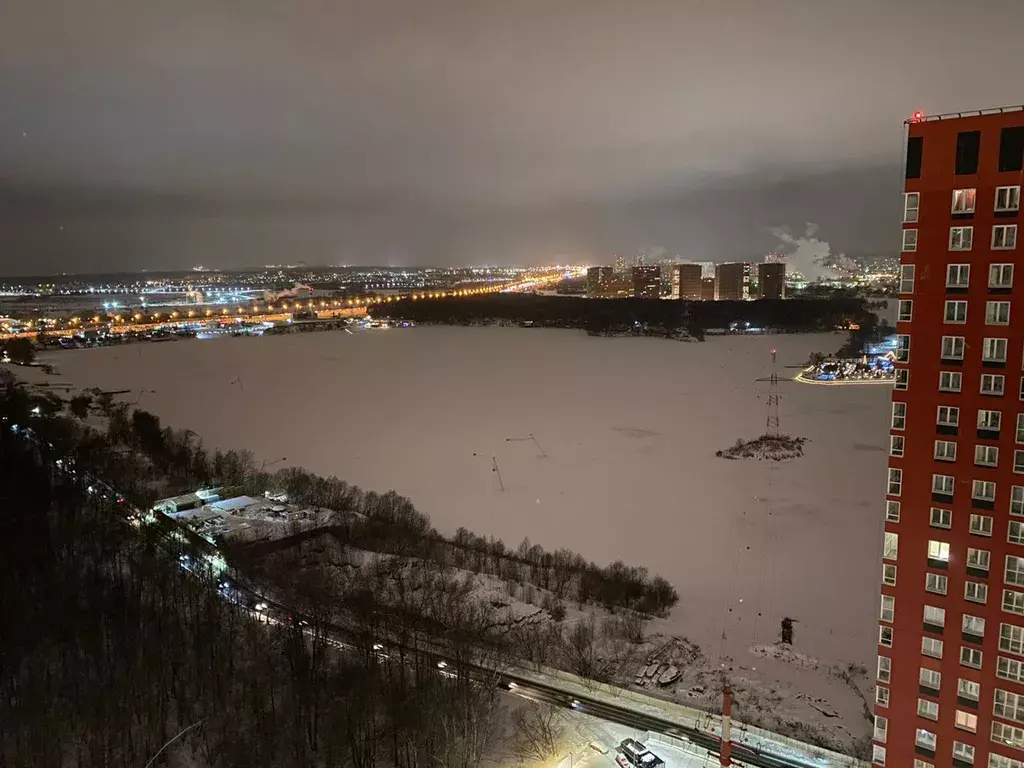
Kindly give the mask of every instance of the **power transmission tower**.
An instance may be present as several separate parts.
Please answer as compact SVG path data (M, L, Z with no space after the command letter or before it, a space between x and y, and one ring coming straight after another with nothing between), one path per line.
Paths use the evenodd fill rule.
M771 351L772 361L772 372L769 377L756 380L769 382L769 391L766 404L767 408L766 427L766 434L772 436L778 436L780 432L779 403L781 396L779 392L779 380L776 365L776 359L777 351L774 347Z

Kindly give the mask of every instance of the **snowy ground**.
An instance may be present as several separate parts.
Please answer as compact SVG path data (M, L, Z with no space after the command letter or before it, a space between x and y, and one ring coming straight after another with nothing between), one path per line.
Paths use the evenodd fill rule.
M399 331L307 334L54 352L46 355L66 381L81 387L147 390L140 403L172 426L196 430L208 446L250 448L261 462L279 459L380 491L392 488L412 499L446 533L461 525L516 545L525 536L547 548L569 547L600 563L620 559L664 575L678 589L681 601L670 619L655 623L654 631L687 636L700 644L709 659L730 658L737 673L770 687L776 679L827 700L853 729L860 702L826 673L829 666L851 661L874 668L888 386L827 388L782 382L781 430L808 438L803 457L788 462L722 461L714 452L764 432L767 383L756 380L771 374L770 348L777 347L781 377L792 377L813 351L833 352L845 339L840 335L717 337L697 345L650 339L589 337L579 332L541 329L424 327ZM783 616L796 618L794 647L799 665L749 650L775 642ZM491 461L496 458L505 490L501 491ZM547 456L529 439L532 432Z

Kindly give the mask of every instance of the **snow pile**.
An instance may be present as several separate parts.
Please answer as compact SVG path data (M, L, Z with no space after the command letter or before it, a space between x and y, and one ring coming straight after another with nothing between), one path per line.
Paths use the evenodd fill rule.
M766 459L776 461L782 461L803 456L803 445L807 439L802 437L792 437L785 435L766 435L747 441L737 440L734 446L724 450L720 450L715 453L717 457L729 459Z

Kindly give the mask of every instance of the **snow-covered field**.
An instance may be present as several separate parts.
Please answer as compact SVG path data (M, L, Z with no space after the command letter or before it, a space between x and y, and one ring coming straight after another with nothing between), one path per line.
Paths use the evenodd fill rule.
M158 413L167 425L195 430L208 446L248 448L261 460L299 465L376 490L396 489L449 533L460 525L515 545L525 536L547 548L569 547L600 563L620 559L664 575L681 594L675 613L655 628L699 641L708 657L730 656L752 676L802 677L812 673L747 650L777 640L782 617L796 618L794 649L827 665L850 660L874 668L888 386L826 387L782 382L781 430L808 438L803 457L785 463L716 459L715 451L764 432L765 419L771 347L777 347L780 378L791 378L812 351L833 352L844 341L841 335L718 337L693 345L654 339L589 337L581 332L538 329L432 327L140 345L48 354L65 383L142 391L140 406ZM491 466L496 458L504 490Z

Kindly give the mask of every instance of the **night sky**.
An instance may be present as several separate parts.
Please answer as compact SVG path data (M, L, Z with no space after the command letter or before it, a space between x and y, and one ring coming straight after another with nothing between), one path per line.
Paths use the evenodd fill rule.
M902 123L915 109L931 113L1024 103L1019 42L1024 2L915 0L712 1L428 0L345 2L338 0L0 0L0 273L235 266L302 261L312 264L402 264L610 262L612 252L660 246L685 259L753 258L780 244L771 229L782 226L800 234L810 221L836 251L893 251L897 226Z

